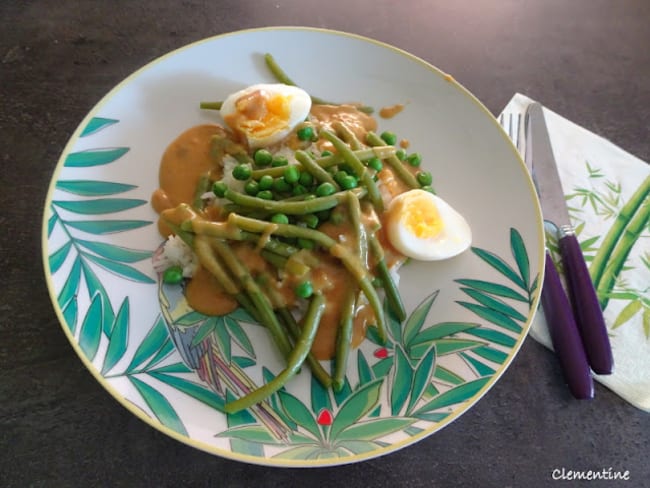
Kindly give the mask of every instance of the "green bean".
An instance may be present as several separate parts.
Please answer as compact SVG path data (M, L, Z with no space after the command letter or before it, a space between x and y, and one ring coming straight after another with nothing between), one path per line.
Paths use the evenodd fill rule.
M223 103L222 101L218 101L214 102L200 102L200 107L201 109L214 110L220 110Z
M283 201L267 200L243 194L227 189L224 194L224 197L236 204L248 207L270 211L273 213L283 213L289 215L301 215L320 211L330 209L338 205L346 196L346 192L339 192L328 196L299 201Z
M209 191L210 184L210 180L208 175L200 175L197 185L195 189L194 198L192 206L198 210L202 210L204 205L202 195Z
M393 152L393 154L383 158L391 167L399 179L403 181L409 188L414 189L420 188L420 185L415 177L405 166ZM372 146L381 146L385 144L383 140L373 132L369 132L367 136L367 142Z
M367 265L368 239L366 229L362 221L360 202L353 192L348 192L348 207L350 218L355 235L357 251L357 256L362 264Z
M284 269L286 267L288 258L278 255L270 251L264 249L260 251L260 255L268 262L276 268L280 269Z
M274 378L263 386L234 401L225 404L224 409L225 413L235 413L258 403L262 401L285 385L287 381L295 375L309 354L312 345L322 316L325 308L325 301L323 295L317 294L311 301L308 309L300 336L291 352L286 368Z
M377 323L377 327L380 338L385 341L386 337L385 320L381 303L363 264L343 246L330 237L319 231L288 224L272 224L231 213L228 218L228 224L246 231L263 233L267 232L285 237L301 238L311 240L327 249L331 255L339 259L357 281L373 310ZM213 222L207 222L208 226Z
M211 245L223 260L226 265L230 270L240 281L258 312L258 316L262 319L261 322L266 326L284 357L290 357L292 346L284 332L267 298L263 293L249 272L232 251L229 246L219 239L215 239L211 241Z
M326 182L332 184L338 192L340 188L330 173L317 164L313 157L306 152L298 149L295 153L296 159L301 163L305 170L309 172L314 178L316 180L320 182Z
M354 132L345 124L337 120L333 125L334 130L341 135L341 137L350 147L354 151L360 150L362 147L361 143Z
M347 368L348 359L351 346L355 309L355 294L351 293L346 296L341 308L342 312L341 319L337 335L336 350L336 354L334 362L334 370L332 382L333 388L335 392L341 392L344 382L344 378Z
M383 210L383 202L380 194L378 188L367 169L360 160L348 146L343 141L330 131L323 129L320 133L323 137L333 144L339 154L341 154L347 163L351 166L353 170L365 186L371 201L376 211L381 213Z
M406 312L398 289L389 271L386 263L383 249L374 233L368 233L368 241L371 252L374 254L376 261L376 270L384 288L389 306L395 315L397 319L401 322L406 319Z

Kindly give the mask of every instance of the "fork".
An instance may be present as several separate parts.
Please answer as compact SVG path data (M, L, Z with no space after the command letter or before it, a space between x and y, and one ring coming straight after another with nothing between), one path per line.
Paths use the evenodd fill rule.
M498 122L505 131L523 158L525 149L525 138L523 133L524 129L524 123L523 125L524 116L520 113L504 112L499 115ZM530 172L532 168L528 168Z

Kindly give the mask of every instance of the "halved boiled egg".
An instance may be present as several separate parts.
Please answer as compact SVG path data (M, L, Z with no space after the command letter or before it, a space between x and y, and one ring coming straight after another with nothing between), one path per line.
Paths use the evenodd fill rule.
M388 207L386 217L386 227L388 240L401 253L414 259L426 261L441 260L455 256L466 250L471 245L471 230L465 219L447 203L439 197L427 191L416 189L400 194L391 201Z
M223 101L220 113L225 122L232 130L245 138L250 148L254 149L271 145L278 142L284 138L300 123L308 116L311 106L311 98L305 91L297 87L281 84L255 84L230 95Z

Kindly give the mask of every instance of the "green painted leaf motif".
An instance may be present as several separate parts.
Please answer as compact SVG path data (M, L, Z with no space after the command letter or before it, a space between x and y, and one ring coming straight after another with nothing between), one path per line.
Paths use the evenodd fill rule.
M214 437L222 437L240 439L263 444L278 444L279 442L266 428L260 425L246 425L233 428L217 433Z
M351 386L347 377L345 377L343 386L340 392L333 392L333 396L337 406L339 406L351 395L352 391Z
M239 307L232 312L225 317L227 317L237 322L241 322L253 324L257 324L257 323L244 308Z
M377 378L382 378L386 376L391 368L393 364L393 358L394 357L390 356L386 358L379 361L372 366L374 376Z
M79 345L85 356L91 361L93 361L99 346L102 330L102 299L100 294L96 293L93 298L81 326L79 340Z
M466 350L484 346L485 342L464 339L447 338L443 339L435 340L436 351L438 356L442 356Z
M419 419L424 420L431 422L437 423L442 421L446 418L447 418L449 414L447 413L434 412L432 413L418 413L417 415L413 415Z
M203 314L195 311L191 311L177 319L174 322L175 325L186 326L192 325L208 320L209 316Z
M315 455L321 451L321 447L310 445L306 446L298 446L281 452L273 456L274 459L297 460L305 460L310 458Z
M256 364L255 360L248 357L238 356L234 356L231 358L233 363L236 364L239 368L244 369L252 366Z
M71 270L58 296L57 300L60 307L62 307L72 299L77 293L79 285L81 273L81 260L78 255L71 268Z
M260 444L240 439L231 439L230 441L231 451L252 456L263 456L264 452L264 447ZM256 419L251 415L247 409L245 409L236 413L226 414L227 424L229 428L236 427L242 425L252 424L256 423ZM231 392L227 390L226 402L234 401L235 397Z
M464 384L465 380L463 378L452 371L437 364L434 373L434 377L444 382L456 385Z
M230 363L232 355L231 352L231 339L229 334L225 326L224 322L223 317L218 317L217 323L214 332L214 336L218 345L219 349L223 355L226 362Z
M441 408L457 404L465 401L469 399L479 392L488 382L491 378L481 378L456 386L432 399L415 412L415 415L422 413L429 413Z
M419 434L425 430L415 426L411 426L404 429L404 433L409 434L407 435L414 436Z
M504 363L508 356L507 354L503 352L493 348L487 346L484 346L473 349L474 353L484 358L494 362L500 364Z
M510 242L512 254L517 264L522 281L524 285L524 289L528 290L528 284L530 280L530 265L526 248L522 236L515 228L510 228Z
M387 325L387 331L392 338L397 342L401 342L402 332L401 325L399 321L395 316L388 302L388 300L384 300L383 309L384 309L385 321ZM381 346L382 342L377 333L376 333L378 342Z
M468 309L480 317L485 319L493 324L504 328L511 331L519 333L523 328L511 318L496 310L484 306L462 301L457 301L458 304Z
M210 317L200 326L196 334L192 340L191 345L195 347L197 346L212 333L214 332L217 326L217 317Z
M67 167L91 167L103 165L111 163L121 157L129 151L129 148L125 147L119 147L115 148L104 148L94 149L72 153L67 156L63 166Z
M436 291L420 303L411 314L408 318L404 326L403 339L403 345L410 345L421 329L434 301L438 294L438 292Z
M160 370L147 373L152 377L185 394L223 413L224 403L224 399L212 391L196 383L180 377L165 373Z
M298 399L294 396L286 392L280 391L278 395L284 411L291 420L312 434L318 440L321 436L320 431L317 423L313 415L305 405Z
M499 312L516 320L524 322L528 318L503 301L493 298L482 292L469 288L461 287L461 290L479 303L493 310L499 311Z
M164 360L175 348L173 342L167 337L163 345L148 363L144 366L143 370L149 370L157 364Z
M55 226L59 219L57 213L53 213L53 215L48 219L47 230L47 234L48 238L50 237Z
M254 358L256 357L255 352L253 346L244 330L237 321L229 316L225 316L224 319L226 327L231 337L250 357Z
M643 328L646 339L650 339L650 308L646 308L644 311L642 319Z
M119 212L135 208L148 202L144 200L139 199L105 198L100 199L84 200L54 200L53 204L68 211L84 215L98 215Z
M463 352L460 356L469 363L476 371L479 376L490 376L494 374L495 370L489 366L476 359L472 357L468 354Z
M98 293L100 294L102 301L102 330L107 336L110 335L114 320L115 317L114 312L106 291L104 287L88 264L85 261L81 263L89 295L91 297Z
M330 439L336 439L338 433L347 427L357 422L372 409L376 406L379 400L380 391L383 381L382 379L378 379L361 387L347 397L347 398L342 404L331 426Z
M366 330L366 339L375 344L382 347L386 347L387 349L391 349L392 347L390 342L383 344L378 333L377 327L373 325L369 325Z
M580 243L580 247L583 252L588 251L594 250L597 248L590 247L594 244L602 237L600 236L595 236L593 237L585 240L581 242Z
M411 389L413 378L413 369L408 359L401 346L396 345L395 350L394 363L394 367L390 392L391 411L394 416L398 415L408 399Z
M642 307L642 303L641 300L635 300L629 302L621 311L615 320L611 327L613 330L623 325L633 318Z
M410 398L407 408L407 414L412 411L415 406L421 398L426 389L427 385L431 383L432 378L435 368L436 350L435 345L431 345L428 351L423 356L419 362L414 372Z
M132 249L107 243L76 239L77 243L87 249L100 256L113 261L126 262L131 263L150 258L152 256L152 252Z
M89 180L59 180L56 184L56 188L65 192L81 196L92 197L96 197L114 195L128 191L138 187L134 185L120 183Z
M363 385L368 383L374 379L374 376L370 367L361 349L357 349L357 366L359 378L359 385Z
M337 444L340 442L357 440L370 441L383 437L392 433L403 429L413 423L415 419L407 418L397 418L385 418L361 422L353 425L343 430L337 437Z
M494 268L500 273L506 277L522 289L526 290L527 288L518 273L508 264L494 253L479 248L471 247L472 251L481 259Z
M62 314L68 328L73 335L75 334L78 312L78 305L77 298L73 296L68 302L62 309Z
M528 303L529 299L513 289L503 285L480 280L466 279L459 279L455 281L462 285L494 295L512 299L526 303Z
M412 339L411 346L422 344L428 344L437 339L450 336L457 333L464 332L480 327L480 324L476 323L460 322L440 322L422 331Z
M187 432L183 424L178 415L168 400L159 392L151 386L133 376L127 376L139 393L154 415L163 425L183 435L187 435Z
M372 441L354 440L348 440L346 441L342 441L338 443L338 446L343 448L350 452L351 454L356 455L372 452L382 447L380 444Z
M146 360L162 348L165 342L168 338L168 332L164 321L161 315L159 315L154 324L137 348L131 361L127 368L126 372L132 372Z
M66 243L50 255L48 260L49 260L50 271L52 274L56 273L64 262L67 257L72 246L72 241L69 241Z
M467 332L468 334L473 335L479 338L484 339L492 343L498 344L507 347L514 347L517 340L499 331L485 328L481 327L481 328L474 329Z
M193 370L189 368L182 362L177 362L161 367L150 370L153 373L191 373Z
M101 117L93 117L86 126L81 133L79 137L85 137L89 135L93 134L120 121L116 119L105 118Z
M132 220L92 220L90 221L65 221L66 225L84 232L97 235L103 235L122 232L139 228L152 224L152 221Z
M102 375L104 375L115 366L115 365L122 357L126 351L128 346L129 316L129 299L126 297L119 309L115 319L109 339L109 343L103 365L102 370Z
M156 283L153 279L136 269L130 266L114 261L109 260L89 253L83 252L83 256L98 265L114 274L135 282L150 284Z
M330 397L329 390L324 388L316 378L312 375L310 382L310 386L311 406L312 411L317 413L325 409L331 412L332 410L332 403Z

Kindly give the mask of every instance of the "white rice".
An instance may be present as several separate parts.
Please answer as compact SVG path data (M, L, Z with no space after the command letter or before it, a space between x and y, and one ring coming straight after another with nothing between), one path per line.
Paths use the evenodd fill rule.
M191 248L179 237L175 235L171 235L164 244L161 251L154 259L154 267L160 274L170 267L175 266L180 266L183 271L183 277L187 278L191 278L196 271L199 265L198 258Z

